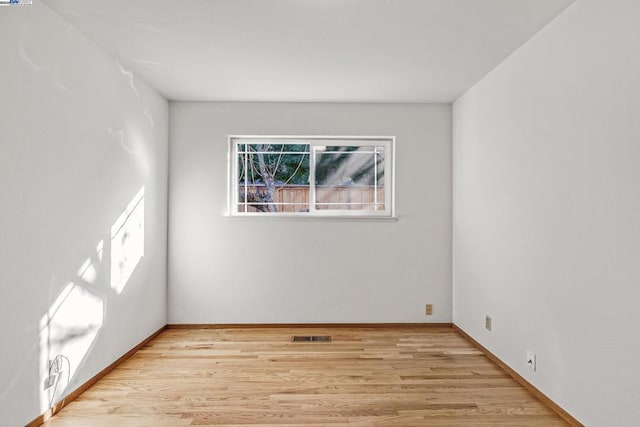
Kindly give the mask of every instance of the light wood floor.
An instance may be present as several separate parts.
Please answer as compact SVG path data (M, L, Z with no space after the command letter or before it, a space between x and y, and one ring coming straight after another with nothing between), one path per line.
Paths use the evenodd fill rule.
M84 426L283 425L337 425L342 424L420 426L566 426L564 422L452 329L447 327L412 328L226 329L168 329L47 422L46 426ZM332 335L332 343L291 343L291 335Z

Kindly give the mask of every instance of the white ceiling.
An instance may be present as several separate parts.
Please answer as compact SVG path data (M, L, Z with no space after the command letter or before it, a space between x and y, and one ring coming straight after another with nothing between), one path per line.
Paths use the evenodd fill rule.
M451 102L469 88L570 4L574 0L42 0L50 7L120 60L124 67L130 69L171 100L333 101L362 102Z

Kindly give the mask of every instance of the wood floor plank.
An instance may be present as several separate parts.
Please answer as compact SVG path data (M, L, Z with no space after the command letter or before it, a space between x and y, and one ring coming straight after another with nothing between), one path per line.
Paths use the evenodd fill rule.
M168 329L46 422L45 426L179 426L188 425L211 426L353 425L368 426L563 426L568 425L450 327L421 328L409 326L405 328L298 328ZM292 335L332 335L331 343L292 343Z

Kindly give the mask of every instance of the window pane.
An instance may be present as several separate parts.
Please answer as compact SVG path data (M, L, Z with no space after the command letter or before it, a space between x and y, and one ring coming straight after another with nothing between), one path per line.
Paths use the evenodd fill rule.
M238 199L237 212L307 212L309 208L309 144L267 143L263 144L237 144L237 177Z
M316 192L315 209L320 210L385 210L384 175L384 163L385 151L383 146L321 146L316 148L315 158L316 176L315 174Z

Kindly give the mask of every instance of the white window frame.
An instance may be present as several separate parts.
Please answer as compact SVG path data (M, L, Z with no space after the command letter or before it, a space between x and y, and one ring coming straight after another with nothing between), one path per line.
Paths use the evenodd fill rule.
M229 135L228 173L228 205L227 216L232 217L271 218L276 217L325 218L395 218L395 137L391 136L328 136L254 135ZM309 212L240 212L236 209L239 203L238 170L237 158L238 154L238 146L242 144L258 144L280 143L309 145L309 181ZM316 209L316 204L324 204L315 202L316 185L314 180L317 147L330 146L358 146L385 145L385 173L384 210L362 210Z

